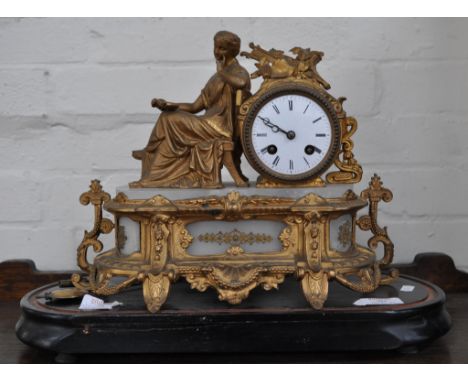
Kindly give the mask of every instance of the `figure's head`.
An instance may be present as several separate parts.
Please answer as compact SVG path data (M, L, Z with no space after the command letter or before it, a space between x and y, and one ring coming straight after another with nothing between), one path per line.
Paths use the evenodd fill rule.
M214 37L214 55L217 61L222 61L227 59L236 57L240 51L240 38L235 34L231 32L225 31L218 31Z

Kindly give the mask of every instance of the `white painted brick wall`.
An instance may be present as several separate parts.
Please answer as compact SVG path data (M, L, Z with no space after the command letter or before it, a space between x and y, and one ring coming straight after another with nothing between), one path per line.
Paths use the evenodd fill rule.
M15 258L32 258L41 269L75 269L75 251L83 232L92 224L92 208L79 205L79 194L87 190L90 178L100 178L106 190L113 193L116 186L138 178L140 164L129 156L131 151L145 144L157 115L148 103L155 96L181 101L193 101L213 70L212 37L220 29L234 30L242 37L244 50L250 41L285 50L297 45L325 51L325 56L318 70L331 84L334 96L347 96L346 111L358 119L360 128L355 137L356 155L365 168L364 180L355 190L363 190L373 172L378 172L396 197L391 204L382 206L381 223L387 226L396 246L396 262L410 261L417 252L442 251L452 255L459 267L468 269L468 204L466 200L468 185L468 21L463 19L94 19L0 19L0 261ZM252 72L253 64L242 59L242 63ZM113 239L110 235L104 241L110 245Z

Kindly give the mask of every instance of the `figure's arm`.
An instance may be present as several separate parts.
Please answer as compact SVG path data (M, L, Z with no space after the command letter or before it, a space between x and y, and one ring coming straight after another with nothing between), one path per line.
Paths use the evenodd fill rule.
M165 101L164 99L153 99L151 103L152 107L158 108L162 111L171 111L180 110L188 112L193 114L197 113L201 111L205 108L201 95L192 103L178 103Z
M172 103L168 102L168 104L175 105L177 105L179 110L185 111L190 113L195 114L205 109L204 104L201 94L193 103Z

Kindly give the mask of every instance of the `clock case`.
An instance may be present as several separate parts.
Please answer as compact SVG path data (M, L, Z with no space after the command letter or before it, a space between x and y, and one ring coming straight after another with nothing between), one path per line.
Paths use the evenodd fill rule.
M357 122L355 118L348 117L343 107L344 97L335 98L327 91L331 86L317 73L316 66L323 58L323 52L313 51L296 47L290 50L296 54L295 60L281 51L273 49L266 51L258 45L250 43L251 52L242 52L241 55L257 61L256 66L258 70L252 74L252 78L263 77L263 81L258 91L253 95L242 102L242 96L238 96L238 112L236 117L244 154L251 165L260 175L257 181L257 187L315 187L330 184L357 183L362 179L362 167L355 158L353 151L354 144L351 138L357 130ZM258 110L271 98L282 94L302 94L312 98L320 104L327 113L331 122L333 135L331 148L319 168L313 169L303 177L290 176L286 178L272 172L259 161L251 144L251 129ZM330 170L323 179L320 175Z
M170 189L152 189L153 195L148 198L133 198L120 191L114 198L103 191L99 181L93 180L89 190L80 196L80 203L93 205L95 219L92 229L85 232L77 251L77 262L83 272L72 275L69 295L75 297L79 293L90 293L100 296L114 295L134 284L142 284L142 291L147 308L152 313L158 312L164 305L173 283L183 278L194 289L203 292L214 288L220 300L232 304L238 304L245 300L253 289L259 286L266 290L277 289L287 276L295 276L300 282L305 298L314 309L321 309L327 300L330 281L334 280L351 289L363 293L373 292L381 285L392 283L399 275L388 268L393 258L393 246L386 229L379 226L377 220L378 203L392 200L392 192L384 187L379 177L375 175L360 197L350 190L339 196L327 198L314 193L311 187L342 183L346 184L358 182L363 172L352 152L353 144L350 138L357 128L356 120L346 116L342 106L344 98L334 99L325 89L330 87L316 72L315 66L322 56L321 52L294 48L297 58L293 59L276 50L266 51L251 43L252 52L243 55L258 60L257 71L251 77L261 76L265 79L259 91L248 99L237 98L239 127L243 129L257 102L280 89L307 89L328 106L339 124L341 136L334 138L340 150L331 154L326 165L332 162L338 169L327 173L324 180L317 175L309 180L284 183L262 174L255 193L246 193L245 189L231 187L231 191L214 190L205 196L176 198ZM223 234L230 246L221 253L197 256L190 255L189 248L197 238L191 231L192 225L206 222L234 222L237 229ZM257 237L255 232L243 232L246 223L262 224L262 220L283 223L283 228L278 232L270 232L280 249L272 251L247 250L240 237ZM138 226L138 248L128 254L123 251L126 239L124 220L129 220ZM113 230L115 234L115 248L102 252L104 246L98 237ZM356 237L357 228L373 232L367 247L357 244ZM277 196L260 188L286 187L296 187L299 197L288 196L288 191L277 191ZM87 257L90 248L99 253L91 263ZM384 255L379 259L375 250L379 244L383 245ZM112 214L113 220L103 217L103 208ZM357 213L367 205L368 213L359 217ZM334 223L343 218L342 225ZM67 294L62 290L61 297Z
M341 127L339 118L331 101L322 92L317 90L306 82L302 83L291 83L291 81L279 81L279 83L274 80L271 86L263 86L258 93L243 105L240 110L248 110L244 118L239 118L239 122L241 126L243 151L245 156L253 168L257 170L262 176L278 183L293 184L298 184L306 182L321 183L318 177L332 165L336 159L340 149L341 139ZM316 166L305 173L296 175L282 174L274 171L263 163L258 157L253 146L253 124L263 106L271 100L277 97L287 95L301 95L313 100L320 105L325 112L330 122L331 128L331 144L325 156ZM262 178L259 178L258 184L263 184Z

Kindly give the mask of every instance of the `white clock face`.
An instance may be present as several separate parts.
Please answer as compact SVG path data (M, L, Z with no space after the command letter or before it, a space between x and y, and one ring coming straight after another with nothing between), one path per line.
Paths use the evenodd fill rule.
M253 122L251 136L252 146L259 160L268 168L277 173L291 176L295 176L309 172L318 166L325 158L332 146L332 125L327 113L316 101L307 96L296 94L280 95L271 99L262 106L257 113Z

